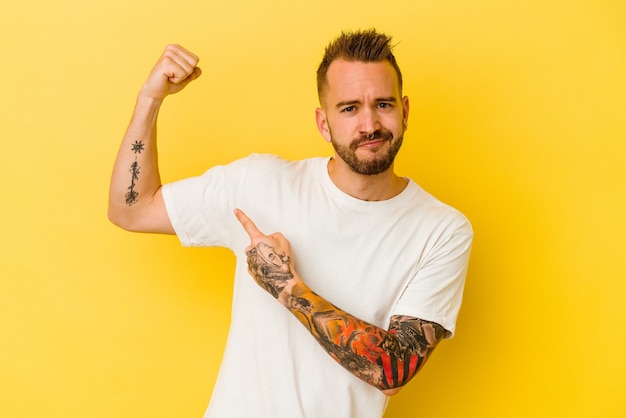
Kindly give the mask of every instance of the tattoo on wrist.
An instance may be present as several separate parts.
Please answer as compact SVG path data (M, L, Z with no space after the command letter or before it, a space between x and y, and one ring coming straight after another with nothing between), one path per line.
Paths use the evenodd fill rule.
M135 154L135 161L131 165L129 171L131 174L131 183L125 196L126 205L131 206L137 202L138 197L138 193L135 189L135 184L139 177L140 169L137 158L137 154L141 153L144 149L144 144L140 141L135 141L131 149Z

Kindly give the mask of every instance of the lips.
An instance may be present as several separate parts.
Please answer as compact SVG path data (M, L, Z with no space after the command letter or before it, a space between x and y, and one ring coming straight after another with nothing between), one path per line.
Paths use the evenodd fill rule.
M385 139L382 139L378 140L370 140L364 143L360 144L357 148L371 148L376 147L382 144L388 140Z
M382 144L387 141L391 141L393 137L390 131L385 130L383 131L377 131L370 135L361 135L360 137L353 141L350 147L353 151L359 148L374 148Z

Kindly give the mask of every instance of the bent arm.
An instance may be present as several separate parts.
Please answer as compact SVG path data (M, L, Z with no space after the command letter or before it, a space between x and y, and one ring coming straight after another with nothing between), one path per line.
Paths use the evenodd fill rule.
M268 236L260 232L249 218L241 210L236 210L236 215L253 242L246 250L249 272L256 282L285 306L309 331L327 353L346 369L357 377L381 390L387 395L393 395L419 372L437 345L445 337L445 330L441 325L413 317L397 315L392 317L386 330L360 319L337 307L311 290L296 272L289 243L279 232Z
M156 125L161 104L167 95L176 93L201 74L200 70L196 65L199 58L178 45L168 45L139 92L132 117L116 158L110 183L108 217L115 224L130 231L164 233L174 234L174 230L167 215L161 192L161 182L158 165Z

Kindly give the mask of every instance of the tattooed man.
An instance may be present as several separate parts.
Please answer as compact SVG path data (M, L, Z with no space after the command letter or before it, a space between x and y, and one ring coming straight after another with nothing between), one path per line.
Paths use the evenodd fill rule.
M441 339L452 337L461 302L473 232L468 221L461 213L431 196L413 180L394 173L394 160L405 138L410 102L402 93L402 75L392 51L391 38L374 30L344 33L328 45L316 76L320 106L316 111L316 123L321 136L332 146L334 155L289 162L274 156L254 154L224 166L212 167L202 175L162 185L157 164L156 121L162 101L201 75L197 56L178 45L168 45L139 92L135 110L117 158L111 182L109 212L111 221L123 228L134 231L176 234L184 246L225 246L237 254L232 315L226 351L205 417L268 417L275 418L382 417L389 396L396 393L419 372Z

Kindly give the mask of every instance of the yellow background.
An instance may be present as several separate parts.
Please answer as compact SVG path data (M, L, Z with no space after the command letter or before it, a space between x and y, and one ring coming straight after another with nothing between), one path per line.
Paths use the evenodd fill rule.
M469 216L477 234L457 337L442 344L421 374L392 401L385 417L626 417L626 334L626 196L626 5L622 0L436 1L355 2L272 0L154 2L146 0L77 1L3 0L0 6L0 170L2 241L0 260L0 417L201 417L208 400L223 349L228 322L233 255L222 249L181 249L175 237L130 234L115 228L106 220L107 190L111 167L141 83L166 43L178 42L200 55L204 75L186 90L167 100L160 118L160 156L164 182L179 179L252 152L273 152L292 159L331 153L314 126L315 70L326 43L343 29L376 27L393 35L411 103L410 127L396 168Z

